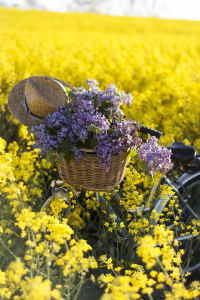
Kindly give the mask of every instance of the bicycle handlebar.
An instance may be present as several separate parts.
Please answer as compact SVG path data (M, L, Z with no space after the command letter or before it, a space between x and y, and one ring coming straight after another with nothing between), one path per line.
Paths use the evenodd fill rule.
M152 136L154 136L158 138L159 139L163 133L157 130L152 129L144 126L142 125L139 129L139 130L141 133L150 134Z

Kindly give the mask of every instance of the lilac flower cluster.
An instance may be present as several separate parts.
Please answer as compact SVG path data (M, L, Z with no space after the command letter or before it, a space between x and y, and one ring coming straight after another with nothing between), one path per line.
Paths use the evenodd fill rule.
M90 89L78 88L73 88L68 91L68 97L70 101L64 106L59 107L57 111L48 115L43 124L32 127L32 132L36 135L37 143L37 147L41 148L42 152L46 153L50 151L61 152L71 152L76 158L80 158L83 153L82 148L93 149L104 165L108 168L113 154L118 154L130 148L134 147L138 144L138 140L135 135L137 127L135 122L124 120L123 114L119 107L123 103L131 104L131 94L120 93L114 85L109 85L105 91L100 90L96 81L92 80L86 80Z
M139 147L138 152L140 158L145 161L150 172L152 174L157 171L159 171L164 174L172 168L171 155L171 150L170 150L165 147L158 145L156 136L151 138L145 143L144 143Z
M112 155L117 155L132 148L139 149L139 154L140 158L146 161L151 172L155 172L159 168L164 174L171 166L170 151L165 148L158 145L155 137L143 145L141 140L137 135L137 122L125 120L124 116L120 108L121 103L131 104L131 95L123 92L119 92L114 85L109 85L106 90L100 90L98 84L95 80L87 80L88 90L82 87L78 88L74 87L66 90L69 100L65 106L58 107L58 111L52 113L47 116L43 124L32 127L32 132L36 135L37 147L41 148L42 153L54 152L59 153L63 153L67 158L67 155L80 159L84 153L83 149L91 149L95 152L107 170L110 166Z
M136 123L135 123L131 121L124 120L122 121L114 121L112 124L112 128L109 133L110 134L104 133L98 135L97 139L98 143L96 147L95 146L95 150L97 154L100 158L102 162L105 166L109 165L109 161L111 160L112 155L116 155L121 153L125 151L127 151L127 149L136 148L141 143L141 139L135 135L137 127Z

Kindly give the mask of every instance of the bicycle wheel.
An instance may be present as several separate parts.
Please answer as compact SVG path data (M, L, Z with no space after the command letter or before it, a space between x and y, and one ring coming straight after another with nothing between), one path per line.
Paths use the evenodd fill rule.
M186 173L177 179L175 184L180 197L180 198L184 212L185 222L186 220L187 223L188 219L194 218L198 220L200 220L200 172L197 172L193 174Z
M186 226L190 224L193 219L200 220L200 172L195 172L197 173L191 174L186 173L182 175L177 181L177 187L179 194L180 200L183 210L183 220ZM184 260L184 266L185 272L191 272L190 279L194 280L200 278L200 237L197 233L196 235L188 235L188 239L182 240L182 245L185 251Z

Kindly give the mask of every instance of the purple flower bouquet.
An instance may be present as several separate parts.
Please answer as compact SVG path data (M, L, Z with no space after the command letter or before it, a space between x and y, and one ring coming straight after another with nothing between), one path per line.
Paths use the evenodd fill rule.
M128 153L132 149L138 150L141 146L142 142L137 133L138 126L136 122L125 119L124 115L120 107L123 104L131 104L131 95L120 91L113 85L109 85L106 90L101 90L96 80L86 80L88 88L67 88L66 90L68 101L65 106L60 106L58 111L49 114L46 118L44 123L37 126L32 126L32 131L36 134L37 146L41 149L43 153L53 153L60 158L59 166L60 174L66 182L79 189L96 190L110 190L122 180L127 160ZM141 155L144 159L149 156ZM153 159L153 153L150 158ZM155 170L155 164L151 164L153 165Z

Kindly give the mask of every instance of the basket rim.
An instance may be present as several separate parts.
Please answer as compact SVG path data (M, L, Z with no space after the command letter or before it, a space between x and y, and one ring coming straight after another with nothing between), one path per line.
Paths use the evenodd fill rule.
M82 148L78 150L80 150L80 151L91 154L96 154L96 151L92 149ZM131 150L131 148L128 148L128 149L117 154L111 154L114 155L119 155L123 153L129 153Z
M80 151L88 153L95 153L96 155L96 151L92 149L82 148L81 147Z

